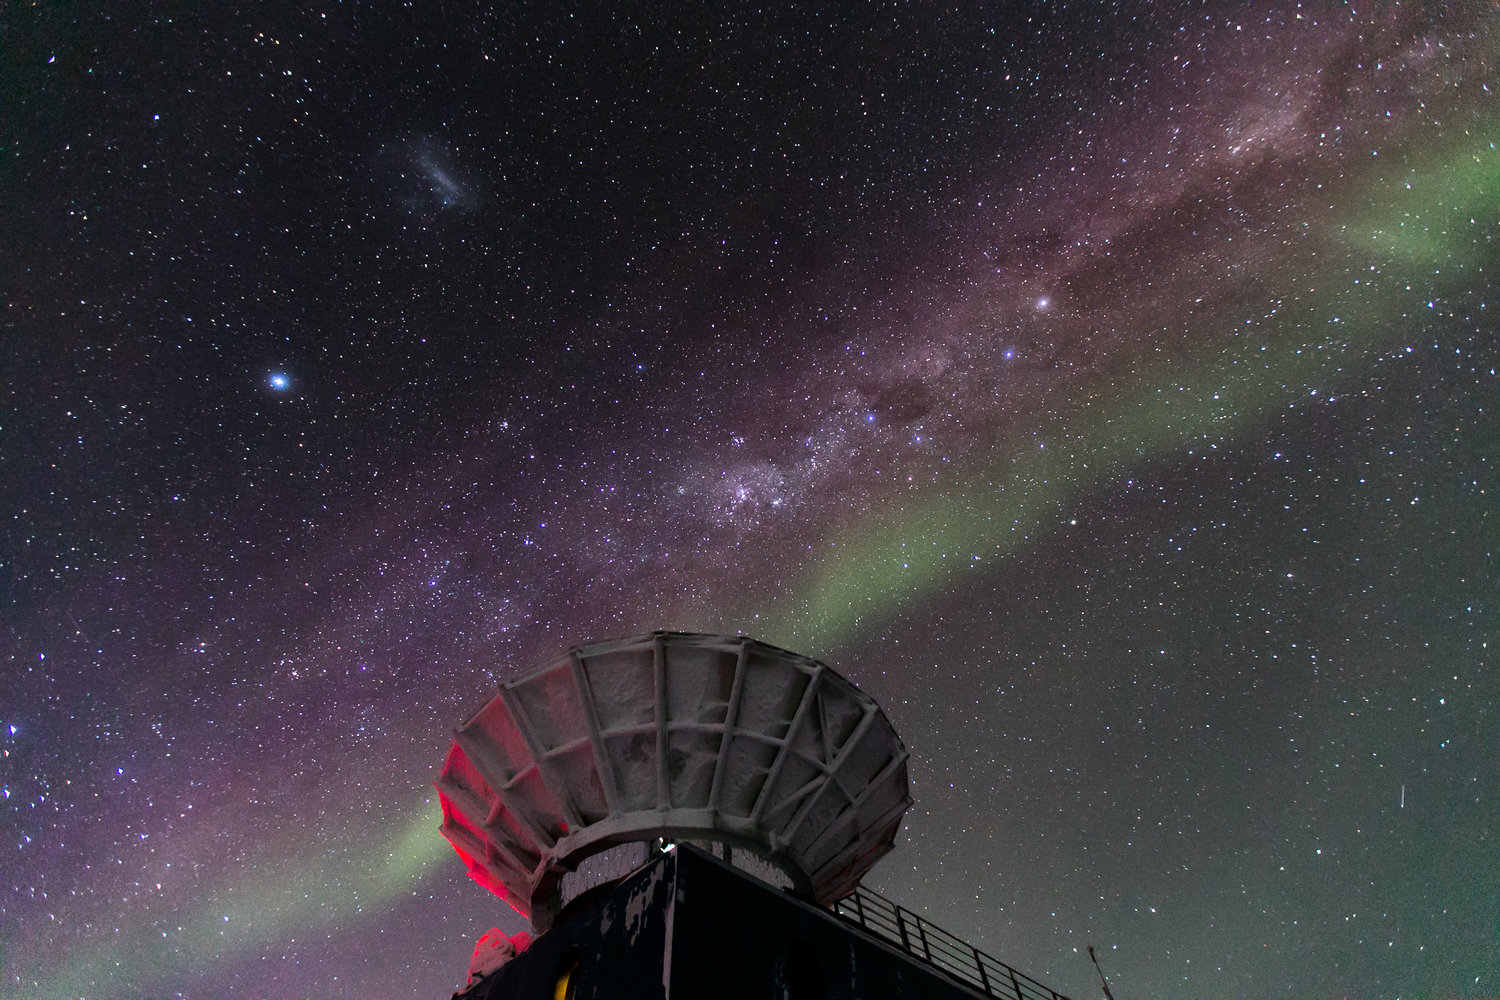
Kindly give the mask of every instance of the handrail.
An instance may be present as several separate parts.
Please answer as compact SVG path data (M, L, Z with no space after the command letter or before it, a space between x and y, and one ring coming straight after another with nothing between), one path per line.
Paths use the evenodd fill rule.
M833 905L834 912L854 924L897 946L910 955L999 1000L1070 1000L1032 978L926 921L919 915L861 886Z

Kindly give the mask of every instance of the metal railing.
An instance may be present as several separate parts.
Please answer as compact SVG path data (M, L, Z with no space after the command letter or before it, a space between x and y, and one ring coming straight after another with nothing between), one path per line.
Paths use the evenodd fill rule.
M922 919L919 915L859 885L852 894L834 904L834 911L844 918L966 984L1002 1000L1069 1000L1065 996Z

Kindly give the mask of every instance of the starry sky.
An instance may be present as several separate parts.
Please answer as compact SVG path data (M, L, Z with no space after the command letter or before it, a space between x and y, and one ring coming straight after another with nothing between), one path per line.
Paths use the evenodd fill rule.
M914 805L900 842L867 884L1076 999L1100 996L1091 943L1118 998L1500 996L1497 476L1500 12L1492 2L1192 2L717 5L667 3L10 5L0 15L0 399L0 761L0 993L7 997L447 997L484 930L526 925L469 881L438 829L434 780L453 730L494 687L578 642L664 628L746 634L823 659L880 700L910 749Z

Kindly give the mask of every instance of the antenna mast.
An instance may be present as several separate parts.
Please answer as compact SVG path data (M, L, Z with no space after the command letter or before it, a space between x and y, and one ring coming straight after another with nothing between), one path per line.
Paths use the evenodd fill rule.
M1105 997L1109 1000L1114 1000L1114 998L1107 981L1097 960L1094 947L1090 944L1087 949L1089 956L1093 962L1100 977Z

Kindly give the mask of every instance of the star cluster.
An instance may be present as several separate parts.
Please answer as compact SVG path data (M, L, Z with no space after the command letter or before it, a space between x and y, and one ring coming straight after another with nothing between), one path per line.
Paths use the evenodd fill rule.
M469 883L438 832L433 781L452 729L501 681L574 643L661 627L747 634L824 659L882 702L912 753L914 807L897 850L871 873L875 888L1076 999L1098 994L1091 943L1118 996L1494 996L1499 989L1496 764L1496 243L1500 218L1499 22L1491 4L1122 3L772 9L533 5L148 11L8 8L0 17L9 66L0 239L7 402L0 457L5 505L0 904L6 997L447 995L479 934L521 921Z

